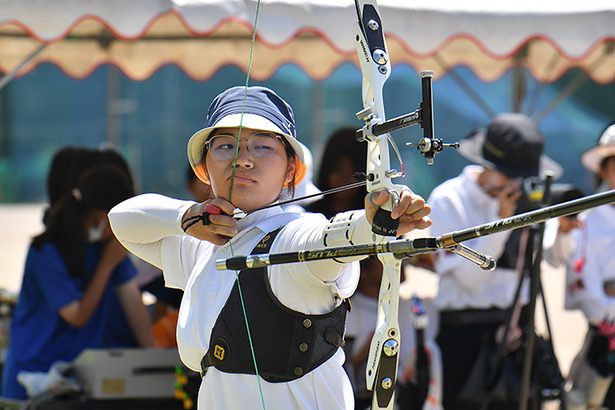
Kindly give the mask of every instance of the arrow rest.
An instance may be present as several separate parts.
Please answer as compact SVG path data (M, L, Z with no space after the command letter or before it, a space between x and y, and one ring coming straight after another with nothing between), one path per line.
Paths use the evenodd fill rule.
M444 143L442 139L436 138L432 139L424 137L422 137L418 144L412 143L406 143L406 146L415 146L424 156L426 160L428 165L433 165L436 154L442 152L444 148L459 148L459 142L449 143Z

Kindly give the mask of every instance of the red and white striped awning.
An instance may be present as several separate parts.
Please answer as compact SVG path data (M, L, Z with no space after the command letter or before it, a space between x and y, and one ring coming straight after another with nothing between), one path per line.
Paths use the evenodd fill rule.
M224 65L235 65L246 71L257 0L5 0L0 3L0 72L11 72L36 51L41 51L18 71L24 75L39 63L53 62L72 77L83 78L102 64L113 63L132 79L146 79L163 65L176 64L194 79L207 79ZM388 46L393 64L409 64L417 70L430 69L441 75L452 67L463 65L469 67L484 81L495 80L513 66L524 65L541 81L554 81L571 68L580 67L596 82L605 83L615 81L615 2L608 0L589 0L578 2L517 0L514 5L484 0L440 0L379 0L379 6L387 35ZM256 80L270 77L281 64L295 63L313 78L324 78L342 63L355 62L354 37L356 14L353 0L261 0L252 75Z

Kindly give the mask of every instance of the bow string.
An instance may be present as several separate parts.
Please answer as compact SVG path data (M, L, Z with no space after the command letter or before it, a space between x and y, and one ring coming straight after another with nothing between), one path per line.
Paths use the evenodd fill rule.
M231 177L231 181L229 189L228 201L232 203L232 194L234 185L240 146L246 103L254 52L260 7L260 0L257 0L253 25L250 47L248 63L244 87L244 91L236 147L233 162L233 168ZM259 372L257 360L248 318L247 311L239 277L239 269L234 270L236 283L241 304L243 318L245 323L252 360L255 370L260 400L262 409L266 410L265 397L263 392L261 378ZM235 255L233 247L233 240L229 241L230 255Z
M367 389L374 391L372 409L393 409L400 341L398 311L401 262L399 256L383 250L396 235L399 221L391 218L391 212L406 186L392 183L393 178L404 177L404 168L400 153L389 131L420 123L426 132L425 136L417 146L426 157L440 151L442 147L433 136L433 122L431 107L431 74L423 72L423 101L419 110L386 122L383 98L383 87L390 74L391 66L380 16L376 0L355 0L358 21L355 34L356 46L362 73L363 109L356 116L365 122L365 126L357 132L357 139L368 143L366 170L367 189L369 193L384 191L389 193L389 200L377 210L372 227L374 234L374 246L382 250L375 252L383 265L383 273L378 302L378 314L376 328L370 347L366 372ZM254 367L257 378L262 409L266 409L262 387L246 309L239 279L240 266L247 267L245 257L235 257L231 239L229 246L233 256L230 260L242 260L242 264L232 267L222 262L218 264L218 269L234 269ZM249 83L261 0L257 0L244 92L244 96L228 201L232 203L232 192L240 145L247 90ZM401 172L391 168L390 150L391 146L399 160Z

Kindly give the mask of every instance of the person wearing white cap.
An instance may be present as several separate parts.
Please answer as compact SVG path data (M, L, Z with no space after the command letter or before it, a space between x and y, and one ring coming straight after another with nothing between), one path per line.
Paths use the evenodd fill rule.
M121 243L138 256L163 269L167 286L185 290L179 313L177 337L181 360L191 369L203 374L198 400L198 409L353 409L353 401L350 383L342 367L344 356L342 349L347 300L356 289L359 272L358 262L328 260L238 271L217 271L214 261L253 252L275 253L371 242L371 223L377 207L387 201L387 194L373 194L365 209L339 214L330 221L318 214L286 212L275 204L284 193L291 193L306 173L305 157L296 137L294 116L291 107L274 92L264 87L235 87L222 92L210 105L205 127L193 135L188 143L188 158L197 175L211 186L214 197L201 203L178 200L154 194L141 195L117 206L109 214L111 226ZM400 219L399 235L414 229L429 226L429 209L422 198L410 192L403 192L400 204L393 209L393 217ZM234 217L238 208L248 215L238 221Z
M613 384L613 375L615 371L615 328L612 324L615 320L615 206L605 205L580 213L579 217L584 226L576 231L573 240L574 248L567 267L566 309L580 309L588 320L589 328L584 344L571 369L569 377L573 382L570 400L583 408L613 408L615 401L615 388ZM589 149L581 157L582 164L596 176L598 190L615 189L615 123L608 126L601 135L596 146Z

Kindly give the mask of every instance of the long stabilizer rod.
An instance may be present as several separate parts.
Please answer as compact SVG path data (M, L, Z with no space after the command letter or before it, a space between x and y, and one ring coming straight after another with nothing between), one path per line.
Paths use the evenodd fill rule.
M367 244L337 247L325 249L299 251L275 254L265 254L233 257L228 259L221 259L216 261L217 270L239 270L247 268L254 268L272 265L312 261L317 260L369 255L374 255L380 253L393 253L396 257L403 258L434 251L438 249L453 249L462 242L504 231L518 229L550 219L577 213L598 206L615 203L615 189L536 210L516 215L496 221L435 237L395 240L378 244Z

